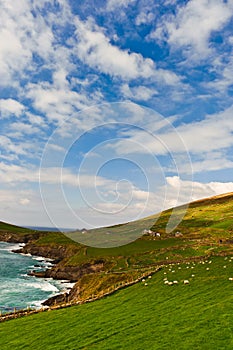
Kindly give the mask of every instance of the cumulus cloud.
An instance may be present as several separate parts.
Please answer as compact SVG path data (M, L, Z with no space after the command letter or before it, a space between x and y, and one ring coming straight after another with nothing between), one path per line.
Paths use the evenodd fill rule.
M25 108L25 106L16 100L14 99L8 98L10 99L0 99L0 114L2 118L7 117L14 116L18 117L24 112Z
M129 6L131 4L135 3L136 0L107 0L107 8L106 6L107 11L113 11L117 8L121 7L125 8Z
M116 46L111 44L109 39L103 31L103 28L98 27L90 18L85 23L76 17L75 24L76 24L77 46L76 55L83 61L92 67L100 70L101 72L126 79L135 79L139 77L147 78L154 75L155 66L153 61L149 58L145 58L140 54L127 50L123 50Z
M232 12L233 6L232 1L204 0L189 0L185 5L178 7L177 11L175 15L168 14L163 17L161 22L153 33L151 33L150 37L156 40L165 40L175 49L182 48L191 59L202 59L211 53L210 37L213 31L221 30L227 23L232 16Z
M233 106L221 112L209 116L198 122L195 121L191 123L181 125L175 128L159 131L156 129L153 130L153 124L151 125L149 130L155 134L153 135L148 134L145 139L145 133L140 131L130 131L124 135L129 137L129 139L133 141L130 147L125 148L125 140L121 139L115 146L116 152L123 154L137 152L145 152L145 148L146 147L158 155L163 155L169 152L176 153L187 151L194 154L199 154L205 152L209 152L229 148L233 145L233 139L232 135L233 131ZM139 145L144 145L144 148Z
M146 101L152 98L153 96L158 94L158 92L156 89L145 87L147 86L137 86L131 87L127 84L126 83L121 86L121 91L126 98L130 98L130 99L142 101Z
M0 63L1 85L15 84L17 80L15 78L19 76L23 76L24 70L33 69L33 53L38 54L41 58L46 59L48 58L52 49L53 35L52 31L46 23L45 19L37 12L36 16L33 15L33 3L27 0L23 0L19 3L11 3L7 0L3 0L0 5L1 17L0 44Z
M177 205L189 202L190 200L193 201L200 199L222 194L230 192L233 192L233 182L211 182L205 183L189 181L182 180L180 177L175 176L173 177L166 177L168 189L167 190L168 197L167 198L167 206ZM175 198L172 197L178 188L182 194L180 201L174 204ZM191 193L191 198L190 196Z

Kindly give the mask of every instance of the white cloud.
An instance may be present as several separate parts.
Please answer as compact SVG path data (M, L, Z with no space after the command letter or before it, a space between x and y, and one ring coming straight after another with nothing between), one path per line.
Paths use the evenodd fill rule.
M51 30L38 12L36 16L32 15L33 3L27 0L23 0L18 3L12 3L6 0L3 0L0 5L1 17L0 44L0 67L1 83L2 85L17 84L17 77L23 75L25 69L32 69L32 60L34 52L43 58L48 58L52 47L53 36Z
M134 132L130 131L124 135L128 136L132 142L130 147L128 141L128 140L121 139L118 143L114 145L115 149L118 154L124 154L145 152L146 148L158 155L164 155L169 152L174 153L185 152L187 151L194 154L200 154L230 148L233 144L233 139L232 135L233 131L233 106L224 111L216 114L206 116L206 118L198 122L194 122L177 126L179 127L160 131L157 129L153 128L153 124L150 124L150 128L148 130L155 135L148 133L145 137L145 132L137 131ZM125 146L127 141L127 148Z
M28 148L30 148L30 146L26 143L25 142L21 143L12 141L9 137L2 135L0 135L0 146L1 150L7 155L12 154L17 158L18 155L26 155L27 153ZM3 154L4 156L4 153Z
M212 81L205 83L205 87L209 88L212 90L213 88L216 94L216 90L217 91L224 96L225 96L227 90L233 83L233 58L230 54L227 58L223 56L221 60L221 57L214 60L212 66L213 64L213 69L217 74L217 78Z
M10 134L11 138L14 134L14 137L21 137L26 134L27 135L31 135L37 133L43 134L41 129L37 127L32 125L33 124L29 124L22 122L13 122L15 123L11 123L10 128L11 131L13 131L13 135L11 132ZM8 134L9 136L9 133Z
M154 75L155 66L153 61L149 58L145 58L140 54L121 49L111 44L109 38L104 34L103 29L97 26L90 17L85 23L76 17L75 22L76 26L77 44L76 54L82 61L104 73L114 76L118 76L124 79L134 79L140 77L148 78Z
M14 116L19 117L24 111L25 110L25 106L16 100L10 98L8 99L0 99L0 114L3 118L5 117Z
M62 121L68 117L69 117L76 111L82 109L87 106L90 102L86 94L80 94L76 92L69 89L69 86L61 88L60 87L50 83L44 82L45 83L32 84L28 84L27 89L28 87L27 97L32 99L34 107L40 112L45 114L50 122L53 121ZM95 98L95 94L92 95L93 99Z
M121 86L121 92L122 92L124 97L129 98L135 100L146 101L152 98L153 96L158 94L158 92L156 89L145 87L147 86L137 86L131 87L127 84L126 83Z
M210 38L212 32L220 30L228 21L232 16L233 5L232 1L206 0L190 0L185 5L178 8L176 15L165 16L155 30L151 35L152 38L160 40L166 40L174 49L183 48L189 56L189 58L199 60L209 55L211 51Z
M200 199L222 194L230 192L233 192L233 182L214 182L204 183L188 181L183 180L176 176L172 177L166 177L168 187L167 190L168 197L167 200L167 206L177 205L189 202L190 200L193 201ZM172 197L177 190L181 192L181 200L175 204ZM191 199L189 197L191 193Z
M129 6L131 4L135 3L135 0L107 0L107 8L106 6L107 11L113 11L117 8L119 7L123 7L125 8Z
M155 17L155 14L154 13L149 11L150 10L142 10L137 16L135 21L136 25L147 24L153 21Z

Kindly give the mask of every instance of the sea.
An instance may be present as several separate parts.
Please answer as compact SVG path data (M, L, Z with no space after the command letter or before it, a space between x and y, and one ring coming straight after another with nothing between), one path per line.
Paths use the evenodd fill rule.
M25 244L20 244L0 242L0 309L1 313L11 312L15 309L17 310L24 309L28 307L35 308L33 309L41 308L41 303L47 299L53 296L70 290L74 284L66 280L58 281L51 278L36 278L38 277L27 275L33 270L38 271L42 271L53 266L51 259L46 259L42 257L33 256L28 254L23 254L13 253L12 250L20 249Z

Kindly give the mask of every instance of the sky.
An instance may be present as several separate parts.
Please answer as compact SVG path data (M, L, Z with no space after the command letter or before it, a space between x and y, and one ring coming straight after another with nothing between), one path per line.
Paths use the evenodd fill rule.
M0 0L0 174L0 220L20 225L68 228L96 227L134 220L174 206L194 200L232 191L233 145L233 1L212 0L166 1L139 0L96 0L78 1L70 0L44 1L23 0L16 2Z

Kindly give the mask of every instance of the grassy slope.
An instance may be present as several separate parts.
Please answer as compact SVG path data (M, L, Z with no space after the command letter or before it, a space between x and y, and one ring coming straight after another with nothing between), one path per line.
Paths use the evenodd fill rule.
M55 247L66 246L69 252L68 257L61 262L61 266L75 266L89 262L91 263L98 259L105 259L105 269L110 274L96 274L94 277L97 283L93 283L93 278L82 277L80 283L80 299L93 295L100 295L101 289L106 292L115 282L112 273L122 273L120 280L127 282L131 281L129 274L140 276L148 267L163 263L165 261L179 261L183 259L197 256L209 256L215 253L223 252L231 254L232 248L232 244L219 244L219 238L225 240L233 236L233 192L225 195L215 197L191 203L182 221L175 231L180 230L184 236L176 238L171 234L166 233L165 228L171 214L172 210L168 210L158 215L152 216L154 223L153 229L162 233L161 239L155 239L145 236L129 244L120 247L110 248L99 248L87 247L71 240L61 233L51 232L41 237L37 240L36 244L40 246L50 246ZM134 225L143 227L148 218L146 218ZM125 225L119 225L115 227L123 232ZM184 207L179 207L176 212L182 211ZM94 233L98 235L98 228ZM103 227L99 231L103 233ZM149 220L151 223L151 216Z
M233 297L232 291L233 281L229 281L228 277L233 277L233 260L222 257L214 257L211 264L182 264L178 266L167 266L147 280L147 287L142 282L126 289L122 290L111 296L95 302L65 309L42 313L20 319L9 321L0 325L1 350L7 350L11 348L22 349L40 349L53 350L89 349L111 350L118 349L180 349L207 349L233 349L233 343L233 311L232 307ZM178 280L180 284L171 286L164 285L163 280L165 275L170 280ZM183 285L182 280L187 278L191 281L189 285ZM196 274L192 279L191 274Z
M35 231L25 228L10 224L0 221L0 232L10 232L20 234L30 234Z
M176 266L169 266L154 275L148 282L148 287L141 283L120 291L111 296L92 303L55 311L43 313L3 323L0 327L1 350L8 349L12 347L19 349L109 349L221 349L233 349L232 326L233 313L232 306L233 297L232 293L233 281L229 281L229 277L233 277L233 259L220 257L212 257L212 264L183 265L181 270ZM75 265L99 257L103 257L112 264L111 271L133 271L164 260L180 260L184 257L203 255L210 255L215 252L222 252L233 255L232 244L218 244L218 238L227 239L233 236L233 193L224 196L192 203L178 228L184 235L180 238L175 238L165 232L165 227L171 211L167 211L161 214L155 225L154 229L162 233L162 240L152 240L145 237L123 247L104 249L85 247L68 239L60 233L49 233L38 240L37 245L67 245L78 247L78 252L65 262L69 265ZM179 284L175 286L164 285L163 279L166 275L169 280L178 280ZM190 285L184 285L181 280L190 279ZM104 277L99 273L100 278ZM195 273L195 277L190 276Z

